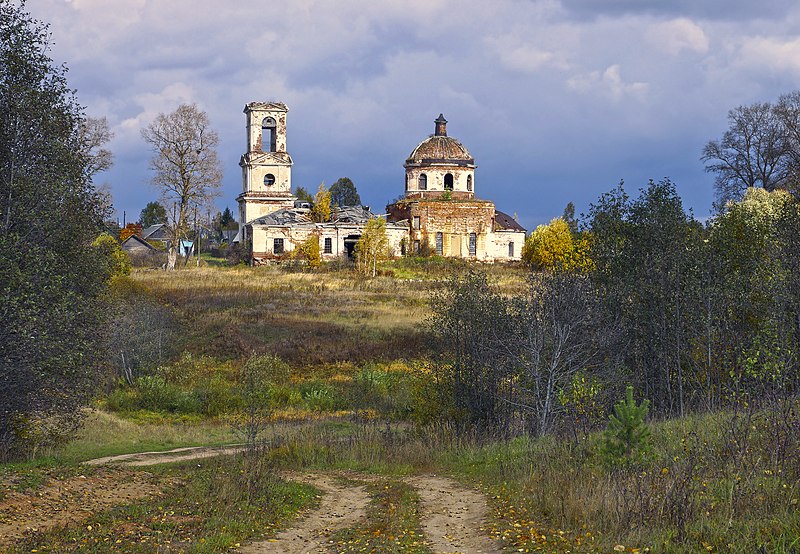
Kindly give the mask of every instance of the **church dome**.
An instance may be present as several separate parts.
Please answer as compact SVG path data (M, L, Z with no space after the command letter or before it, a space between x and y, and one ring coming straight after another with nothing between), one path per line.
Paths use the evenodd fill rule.
M441 113L435 121L436 125L435 133L424 140L413 150L406 161L406 166L414 165L415 166L435 164L450 164L463 166L474 165L474 159L466 147L455 138L447 136L446 127L447 122Z

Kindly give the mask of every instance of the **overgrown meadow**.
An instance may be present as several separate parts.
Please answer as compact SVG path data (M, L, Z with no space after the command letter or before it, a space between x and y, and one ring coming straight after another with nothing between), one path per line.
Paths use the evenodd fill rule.
M633 465L611 466L603 454L603 419L591 427L564 427L542 438L454 427L438 386L436 347L431 341L431 298L452 287L452 275L467 272L467 264L435 259L388 262L376 279L364 279L347 269L307 272L276 268L187 268L172 274L143 269L115 285L119 304L114 371L79 437L52 458L4 469L4 481L36 490L78 461L108 454L245 441L247 391L243 391L244 367L266 359L264 421L259 430L259 442L251 455L148 469L166 494L95 514L80 526L34 533L15 547L17 552L83 550L94 552L221 552L285 527L297 511L316 502L312 489L277 479L275 470L349 470L378 476L369 486L375 496L364 528L344 530L333 538L332 551L427 552L417 518L419 498L397 478L419 472L447 473L485 492L491 503L489 531L512 552L754 552L795 552L800 544L800 477L785 423L793 420L796 404L783 405L785 412L756 409L721 411L647 423L649 448ZM483 268L494 291L509 298L527 289L527 268L496 265ZM70 470L91 476L91 468Z

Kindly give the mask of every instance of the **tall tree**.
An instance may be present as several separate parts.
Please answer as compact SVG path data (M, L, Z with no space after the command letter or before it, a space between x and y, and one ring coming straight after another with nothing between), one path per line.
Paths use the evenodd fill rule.
M308 191L305 187L298 186L295 191L295 195L298 200L310 203L314 203L314 198Z
M320 223L328 222L331 218L331 192L325 187L324 183L321 183L315 196L311 212L311 217L313 221Z
M386 232L386 220L382 217L378 217L369 220L365 226L362 234L356 246L356 259L359 270L366 275L370 274L375 278L377 270L377 262L388 258L388 238Z
M595 266L592 277L602 289L606 307L612 318L621 322L626 346L623 355L626 366L636 371L637 384L653 401L655 409L662 413L684 413L686 397L685 384L690 319L687 314L687 290L693 289L696 237L699 226L684 210L673 184L668 179L660 182L650 182L632 202L621 187L601 197L600 201L590 208L591 259Z
M491 287L485 273L471 272L465 275L455 276L432 299L432 315L427 324L439 353L434 369L440 392L443 417L451 417L457 425L473 426L480 430L508 431L514 413L518 411L515 389L517 385L512 360L507 354L504 338L511 334L508 302Z
M233 229L237 228L238 225L234 216L230 209L226 206L220 217L220 225L223 230Z
M788 142L784 127L772 103L756 103L749 106L740 106L728 112L729 127L720 140L709 141L703 149L701 158L706 164L706 171L716 174L715 186L720 207L724 207L725 202L740 199L747 188L762 187L769 191L781 186L788 174L790 166Z
M569 201L565 207L562 218L567 224L570 231L573 235L577 235L578 231L578 223L575 214L575 207L573 202Z
M218 135L211 127L207 114L194 104L183 104L170 114L159 114L149 126L142 130L142 136L154 152L149 165L153 173L152 184L160 189L162 200L166 204L171 236L168 258L167 269L174 269L177 258L179 243L188 233L192 211L205 206L216 196L221 183L222 173L216 150L218 143Z
M567 388L572 379L578 372L591 369L598 360L603 347L614 335L611 326L604 325L597 292L587 276L557 269L553 271L531 274L527 295L515 298L512 302L512 332L502 340L509 358L515 359L519 374L518 382L522 395L519 403L531 417L534 432L540 436L552 431L557 414L565 408L558 400L559 392Z
M776 114L782 125L790 164L786 180L785 187L796 195L800 192L800 90L782 95L774 109Z
M85 404L98 380L105 309L103 299L109 268L102 250L91 245L102 229L103 211L91 178L97 167L83 141L86 119L66 81L64 66L54 63L46 54L50 50L48 26L32 19L21 4L0 0L0 399L0 459L19 456L66 434L79 419Z
M159 224L163 224L167 222L167 213L165 207L157 201L150 201L140 213L139 222L144 228Z
M113 164L113 154L106 147L107 143L110 142L114 135L110 128L106 117L97 118L87 117L83 121L79 129L79 140L81 151L89 160L86 170L90 177L97 173L111 168Z
M352 180L346 177L342 177L335 182L330 188L332 206L344 207L349 206L361 205L361 200L356 188Z

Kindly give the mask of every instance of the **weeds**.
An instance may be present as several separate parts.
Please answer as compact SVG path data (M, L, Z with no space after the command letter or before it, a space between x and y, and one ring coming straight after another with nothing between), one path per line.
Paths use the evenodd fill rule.
M59 552L81 550L99 553L124 551L132 553L181 552L201 553L226 551L246 541L272 534L300 509L314 502L314 490L306 485L284 482L274 476L262 458L237 457L173 466L157 470L167 487L163 494L151 499L112 509L93 515L80 526L46 533L36 533L16 545L10 552Z
M433 552L427 547L420 528L419 513L419 498L413 487L400 481L386 480L366 485L373 498L368 510L366 525L339 531L333 537L337 552L344 554L362 552L429 554Z

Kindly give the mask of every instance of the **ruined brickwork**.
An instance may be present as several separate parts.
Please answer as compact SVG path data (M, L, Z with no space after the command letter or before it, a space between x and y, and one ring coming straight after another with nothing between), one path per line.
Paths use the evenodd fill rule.
M364 228L364 224L338 224L330 222L288 225L272 225L254 226L252 249L253 260L256 265L274 260L285 259L291 256L294 250L304 243L311 236L315 236L319 242L321 259L329 261L344 256L351 256ZM407 239L408 231L406 227L395 225L387 225L387 236L389 244L389 252L391 256L400 256Z
M435 132L417 145L405 162L405 197L387 206L387 232L391 255L426 253L484 261L519 260L526 232L513 218L496 210L493 202L478 199L475 194L475 161L465 146L447 134L446 121L441 114L435 121ZM307 208L295 206L295 198L291 192L291 170L293 162L286 148L286 105L278 102L253 102L244 107L247 120L247 151L241 158L243 191L238 198L242 228L241 239L250 241L254 264L289 257L294 250L312 236L318 238L322 259L333 259L339 256L351 255L367 221L375 216L363 207L348 208L335 214L331 222L317 223L310 220Z
M494 203L475 197L475 161L463 143L447 135L446 121L441 113L435 121L435 132L416 146L405 163L405 198L387 206L388 220L395 223L404 222L409 226L409 244L412 252L431 252L442 256L457 257L482 261L515 260L520 258L526 231L508 216L498 218Z
M291 191L291 170L293 162L286 149L286 117L288 110L285 104L276 102L263 103L253 102L245 106L244 112L247 117L247 151L239 161L242 168L243 191L237 199L240 207L240 221L247 222L281 209L293 207L295 199Z

